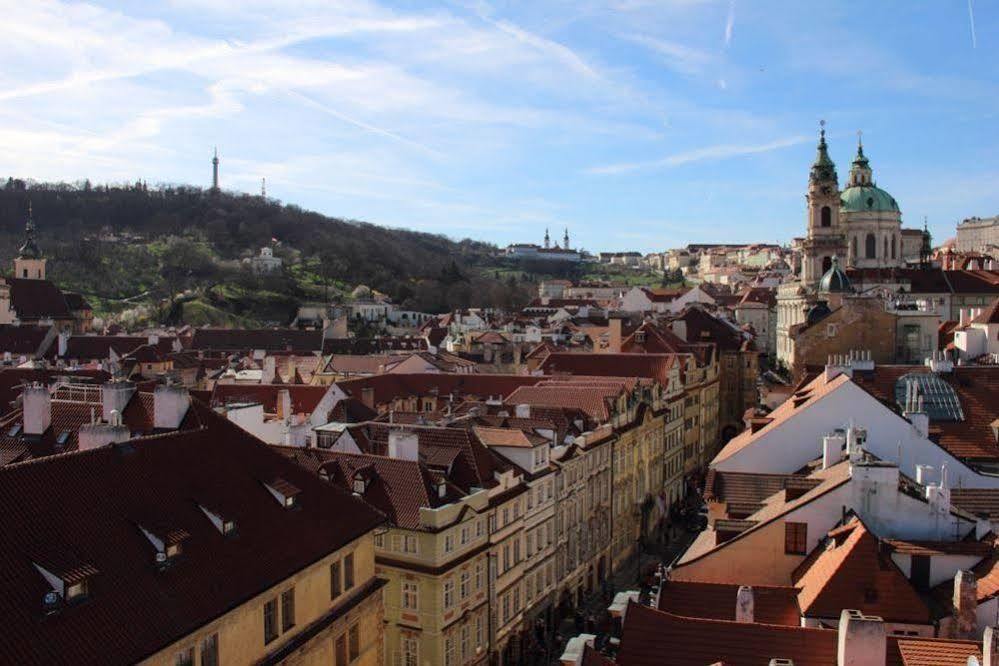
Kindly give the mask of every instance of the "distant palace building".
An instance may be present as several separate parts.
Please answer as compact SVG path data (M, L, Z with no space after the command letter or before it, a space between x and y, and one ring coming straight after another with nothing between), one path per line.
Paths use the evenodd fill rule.
M552 245L548 229L546 229L543 246L532 244L510 244L505 251L506 256L516 259L529 259L578 262L582 261L582 253L578 250L570 248L568 229L565 230L562 248L558 244Z
M958 224L955 245L956 251L961 253L976 252L995 255L999 245L999 216L994 216L990 218L981 218L975 217L967 219Z

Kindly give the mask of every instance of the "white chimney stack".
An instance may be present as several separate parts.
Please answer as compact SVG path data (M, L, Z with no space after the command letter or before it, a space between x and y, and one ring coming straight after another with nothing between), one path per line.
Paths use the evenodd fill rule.
M276 400L276 415L279 420L286 420L292 418L292 404L289 389L279 389Z
M418 461L419 446L418 444L419 440L418 435L414 432L396 429L391 429L389 433L388 444L388 457L396 459Z
M884 666L886 659L886 634L883 619L876 616L866 616L857 610L844 609L841 613L838 629L838 643L837 666Z
M187 389L181 386L162 384L156 386L154 390L154 428L174 430L179 427L190 406L190 399Z
M737 593L735 615L735 621L742 623L750 623L754 622L754 593L752 587L743 585L739 587Z
M916 465L916 482L920 485L926 486L930 481L930 474L934 468L929 465Z
M822 468L827 469L836 464L842 460L842 451L845 441L844 435L837 433L833 433L823 438L823 447Z
M270 384L274 382L276 371L276 360L274 356L266 356L262 362L262 367L261 384Z
M999 666L999 627L990 626L985 628L982 647L983 658L982 662L983 666Z
M47 386L36 382L23 388L22 397L23 419L23 430L25 435L41 435L51 426L51 395Z
M136 388L132 382L123 380L114 380L101 385L102 412L102 420L110 424L112 412L117 412L119 415L123 413L127 405L135 392Z

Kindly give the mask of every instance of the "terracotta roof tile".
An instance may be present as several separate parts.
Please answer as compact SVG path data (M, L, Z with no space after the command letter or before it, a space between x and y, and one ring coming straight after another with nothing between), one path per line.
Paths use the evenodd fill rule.
M667 581L661 588L658 609L679 616L734 621L737 595L740 584L690 581ZM798 589L787 586L757 586L752 586L754 601L754 621L759 623L792 626L799 626L801 618L797 600Z

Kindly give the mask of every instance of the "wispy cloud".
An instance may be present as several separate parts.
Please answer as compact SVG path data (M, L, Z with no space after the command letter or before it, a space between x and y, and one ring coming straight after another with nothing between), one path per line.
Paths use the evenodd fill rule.
M654 160L606 165L588 168L586 172L591 174L604 175L618 174L640 170L676 167L691 163L706 161L715 161L769 152L801 144L809 140L809 137L799 135L756 145L722 144L709 146L678 153Z
M641 34L628 34L621 37L626 40L642 46L657 54L670 68L681 73L689 75L699 74L710 64L715 60L715 56L707 51L687 46L676 42Z
M977 42L975 22L972 0L968 0L968 8L969 20L971 35L972 46L975 50L977 47Z
M731 44L735 22L735 0L730 0L729 7L724 30L724 43L726 48Z

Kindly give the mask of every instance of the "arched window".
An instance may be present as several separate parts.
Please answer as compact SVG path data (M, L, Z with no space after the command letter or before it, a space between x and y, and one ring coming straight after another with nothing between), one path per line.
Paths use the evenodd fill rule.
M888 238L886 235L883 240L883 251L882 258L887 258L889 253L889 243Z
M831 226L831 208L828 206L823 206L820 212L821 221L820 223L822 227L827 227Z
M873 233L869 233L866 237L865 242L865 257L868 259L872 259L876 258L876 241L875 237Z
M822 273L825 274L832 266L832 260L830 256L825 256L822 260Z
M852 239L851 250L851 255L850 253L851 258L856 259L858 255L858 237L853 235Z
M896 259L896 250L897 246L896 241L896 236L892 234L891 243L891 259Z

